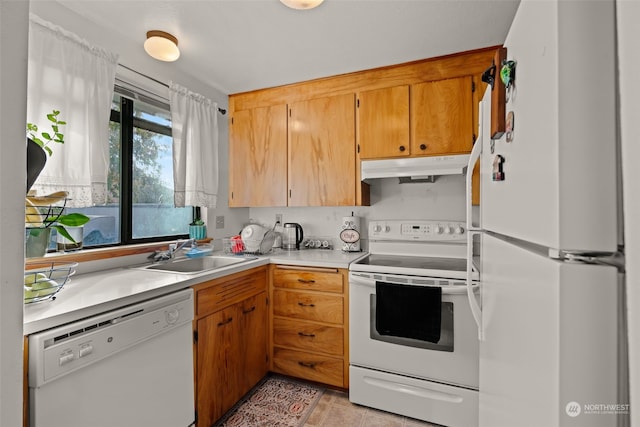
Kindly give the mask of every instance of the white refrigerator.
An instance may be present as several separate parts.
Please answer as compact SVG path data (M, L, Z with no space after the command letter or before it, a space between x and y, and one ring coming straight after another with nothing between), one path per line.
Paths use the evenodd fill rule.
M508 60L515 60L515 80L507 92L506 112L512 119L512 131L495 140L490 139L491 87L487 91L481 105L480 136L471 155L470 169L478 156L481 163L480 207L474 213L470 205L470 188L467 187L469 232L479 259L481 293L468 295L477 323L480 343L479 418L481 427L606 427L625 426L629 417L625 359L623 222L621 212L621 185L617 131L615 1L522 0L505 42Z

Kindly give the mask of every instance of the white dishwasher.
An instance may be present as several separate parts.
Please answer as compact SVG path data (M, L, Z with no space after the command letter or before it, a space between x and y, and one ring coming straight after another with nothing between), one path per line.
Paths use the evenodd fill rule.
M129 306L29 336L29 415L31 427L187 427L195 424L192 329L193 309L193 291L188 289Z

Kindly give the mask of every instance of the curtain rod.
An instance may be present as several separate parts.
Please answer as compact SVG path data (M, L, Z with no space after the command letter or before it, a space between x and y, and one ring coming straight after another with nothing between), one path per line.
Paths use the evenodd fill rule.
M120 66L143 77L147 78L165 87L169 88L169 85L161 81L135 70L122 64L117 64ZM224 109L218 107L218 112L222 114L223 115L225 115L227 111Z

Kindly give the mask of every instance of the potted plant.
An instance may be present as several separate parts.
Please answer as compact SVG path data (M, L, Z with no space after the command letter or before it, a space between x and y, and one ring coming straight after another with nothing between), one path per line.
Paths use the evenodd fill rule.
M189 225L189 237L193 239L200 240L206 238L207 234L206 226L204 222L201 218L201 211L200 207L193 207L193 221Z
M37 124L27 123L27 192L25 209L26 241L26 251L27 257L40 257L46 254L50 241L51 229L56 229L57 233L64 238L64 249L69 247L80 248L82 243L77 241L78 235L74 238L70 232L75 228L81 227L89 221L89 217L79 213L74 213L63 215L68 193L64 190L44 196L36 196L29 193L30 189L44 167L48 156L54 155L49 143L64 144L64 136L60 127L66 125L66 121L59 119L60 111L54 110L46 116L51 125L51 131L39 131Z
M46 164L47 156L51 156L53 152L49 144L53 142L63 144L64 142L64 136L61 131L61 126L66 125L66 121L59 119L60 111L54 110L46 116L48 121L51 122L51 132L47 131L39 131L38 125L31 123L27 123L27 186L26 190L28 193L33 184Z
M90 220L88 216L78 213L64 214L67 192L61 191L45 196L26 196L25 222L27 230L26 237L26 254L27 258L44 256L48 249L52 229L56 230L59 236L65 238L63 250L80 249L82 238L77 235L73 236L72 232L83 226Z

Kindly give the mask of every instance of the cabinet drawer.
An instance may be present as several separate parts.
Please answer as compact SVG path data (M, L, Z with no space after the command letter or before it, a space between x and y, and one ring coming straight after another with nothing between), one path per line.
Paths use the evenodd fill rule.
M274 351L274 357L273 364L275 372L293 376L299 378L323 383L340 387L344 387L344 365L342 359L325 356L309 353L276 348Z
M342 296L311 293L295 291L288 291L275 289L273 293L274 304L273 309L274 315L302 319L338 324L342 325L344 321L343 308L343 300Z
M196 286L196 315L201 316L216 311L266 290L266 268L263 267L256 271L249 273L244 272L200 285Z
M339 356L343 355L344 334L342 328L320 325L303 321L280 318L274 318L273 325L273 337L274 345L293 348L301 350L327 353Z
M342 293L344 288L344 276L334 269L295 269L276 267L273 271L273 283L275 288L286 288L306 290L313 290L329 292Z

